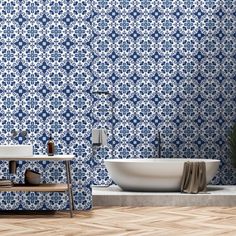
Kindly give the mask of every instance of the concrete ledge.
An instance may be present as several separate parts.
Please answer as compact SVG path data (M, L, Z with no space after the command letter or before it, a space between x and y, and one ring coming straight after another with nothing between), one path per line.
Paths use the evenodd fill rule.
M224 185L219 186L209 185L206 193L192 194L185 194L177 192L134 192L122 191L119 187L114 185L109 187L93 186L92 188L93 202L93 206L236 206L236 186L228 186Z

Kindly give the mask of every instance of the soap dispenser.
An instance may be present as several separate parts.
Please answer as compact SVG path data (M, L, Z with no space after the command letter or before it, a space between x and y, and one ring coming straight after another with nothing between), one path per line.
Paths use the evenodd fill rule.
M48 141L47 144L47 152L48 156L54 156L55 151L55 147L53 139L51 133Z

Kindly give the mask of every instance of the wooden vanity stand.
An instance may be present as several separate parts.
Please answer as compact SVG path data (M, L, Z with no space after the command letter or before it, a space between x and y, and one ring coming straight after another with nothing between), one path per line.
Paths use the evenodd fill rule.
M5 161L63 161L64 164L65 162L66 174L67 182L65 183L50 183L33 186L21 184L16 184L12 187L0 187L0 191L15 192L21 191L26 192L67 192L68 194L69 203L70 211L70 217L73 217L74 204L73 197L71 179L71 173L70 162L74 157L74 155L57 155L53 156L41 155L34 155L31 157L13 157L15 158L7 157L0 157L0 160Z

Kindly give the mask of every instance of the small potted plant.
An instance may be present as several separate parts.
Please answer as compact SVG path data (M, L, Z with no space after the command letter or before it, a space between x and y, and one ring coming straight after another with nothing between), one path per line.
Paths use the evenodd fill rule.
M231 160L234 167L236 168L236 123L233 127L232 131L229 136L229 140L230 154Z

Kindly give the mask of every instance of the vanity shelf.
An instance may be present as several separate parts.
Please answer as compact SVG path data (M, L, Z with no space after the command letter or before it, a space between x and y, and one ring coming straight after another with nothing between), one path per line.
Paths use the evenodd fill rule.
M57 155L53 156L41 155L32 155L34 156L22 157L0 157L1 162L2 161L61 161L65 163L66 173L67 182L65 183L48 183L32 186L33 185L15 184L11 187L1 187L0 185L0 192L19 192L17 191L26 192L67 192L68 194L70 210L70 216L73 217L74 204L73 197L71 179L71 174L70 161L74 159L74 155Z
M65 192L69 189L68 188L67 184L42 184L35 186L26 185L22 184L14 184L14 186L10 187L0 187L0 192L6 191L15 192L19 191L28 192ZM70 186L71 188L71 183Z

